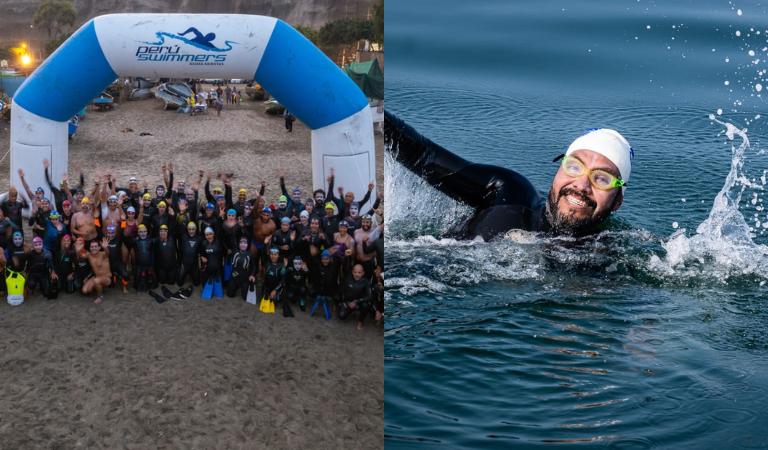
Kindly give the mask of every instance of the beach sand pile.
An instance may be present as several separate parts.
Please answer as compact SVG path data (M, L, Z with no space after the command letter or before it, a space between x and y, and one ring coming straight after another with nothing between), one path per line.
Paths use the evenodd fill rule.
M354 322L329 321L294 308L295 318L265 314L240 299L201 300L199 287L190 300L156 303L149 295L123 294L108 288L103 304L94 306L92 296L62 294L54 301L31 296L19 308L0 303L0 448L151 448L338 449L383 448L383 328L367 321L364 332L357 332ZM174 161L176 178L192 183L199 168L233 173L233 189L257 190L261 179L267 180L266 200L275 204L280 193L276 168L285 167L287 188L301 186L305 198L311 189L310 129L297 121L291 134L285 131L283 117L265 116L263 103L244 100L241 106L225 105L220 118L214 111L195 117L164 110L161 100L154 99L118 104L113 112L88 111L69 147L69 176L75 180L77 165L83 165L89 187L95 173L115 172L119 186L127 186L128 177L147 178L151 193L162 181L161 164ZM377 185L383 184L383 137L377 134ZM8 191L9 157L0 163L0 191ZM0 157L9 149L9 132L0 133Z

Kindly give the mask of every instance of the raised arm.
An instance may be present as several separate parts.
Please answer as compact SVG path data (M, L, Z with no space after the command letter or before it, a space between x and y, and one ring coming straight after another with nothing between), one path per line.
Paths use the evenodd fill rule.
M280 167L279 169L278 167L278 173L282 195L286 196L286 197L290 198L287 191L284 178L286 173L284 168Z
M476 208L483 208L498 204L532 205L539 202L541 196L525 177L511 170L495 166L472 163L454 154L419 134L417 131L389 112L385 111L385 146L395 159L406 168L424 179L431 185L449 197Z
M35 195L34 194L29 187L24 177L24 173L22 169L20 169L22 168L18 169L18 174L22 182L22 184L26 192L27 193L31 203L34 204Z

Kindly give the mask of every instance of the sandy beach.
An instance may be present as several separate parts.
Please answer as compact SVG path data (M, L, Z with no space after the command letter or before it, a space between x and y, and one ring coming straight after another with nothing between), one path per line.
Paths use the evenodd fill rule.
M383 329L368 321L362 333L355 330L355 323L310 316L294 307L295 319L266 314L239 299L201 300L199 287L191 299L159 304L148 295L124 294L109 288L101 305L94 305L91 297L61 294L56 301L33 297L17 308L0 300L0 448L221 449L340 449L383 448ZM94 174L115 171L119 186L127 186L128 177L146 178L151 191L162 182L161 164L172 160L176 178L192 183L199 169L233 173L233 188L255 191L263 178L267 181L266 198L272 204L280 194L277 167L285 167L287 188L301 186L305 199L311 189L310 130L297 120L291 133L286 133L282 117L265 115L263 104L245 99L241 106L225 105L220 118L214 111L196 117L163 110L163 101L153 99L125 103L108 112L88 111L69 147L69 177L74 180L81 164L86 174L86 187L91 185ZM376 135L377 185L383 185L383 136ZM0 192L8 191L9 156L0 163ZM10 131L0 132L0 158L9 150Z

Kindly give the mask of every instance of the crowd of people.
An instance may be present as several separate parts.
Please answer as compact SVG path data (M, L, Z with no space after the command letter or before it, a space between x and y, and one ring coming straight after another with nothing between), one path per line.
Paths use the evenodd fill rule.
M278 302L285 317L293 316L292 305L330 320L334 311L343 321L357 312L357 327L361 330L367 317L383 321L383 223L381 190L366 211L374 186L372 181L365 196L357 202L354 193L337 186L338 198L334 194L334 172L331 168L327 191L319 188L303 201L301 188L286 189L284 168L277 171L282 194L272 205L264 198L266 181L262 179L258 193L241 187L233 197L232 174L219 173L214 180L221 185L211 188L212 174L199 169L192 183L174 179L174 164L162 165L164 184L156 186L153 197L146 181L131 177L126 187L119 187L114 173L96 174L88 187L81 170L77 186L71 186L65 172L57 186L52 182L47 159L42 164L52 194L50 200L41 186L32 192L20 168L18 173L29 201L13 186L0 206L0 268L5 274L0 281L0 295L5 295L5 278L16 273L24 276L28 295L40 291L45 298L55 298L61 293L95 295L95 304L101 302L109 288L148 293L161 302L171 298L179 301L190 297L196 287L202 287L201 298L221 297L257 299L261 312L273 313ZM22 211L29 207L28 230L32 236L25 235ZM168 288L171 284L180 287L174 292Z

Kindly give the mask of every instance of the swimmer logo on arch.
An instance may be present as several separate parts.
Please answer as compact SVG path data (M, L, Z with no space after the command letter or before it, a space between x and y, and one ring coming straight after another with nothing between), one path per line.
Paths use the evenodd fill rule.
M216 38L216 34L211 32L204 35L195 27L189 27L185 32L174 34L163 31L157 32L158 42L140 41L144 45L137 47L136 56L138 61L171 61L188 62L192 65L222 65L227 56L222 54L218 55L194 53L180 54L181 47L177 44L166 43L166 38L179 41L185 44L207 52L222 53L227 52L233 49L232 44L240 45L238 42L225 40L224 44L227 48L219 48L212 43ZM194 35L192 39L184 37L190 33Z

